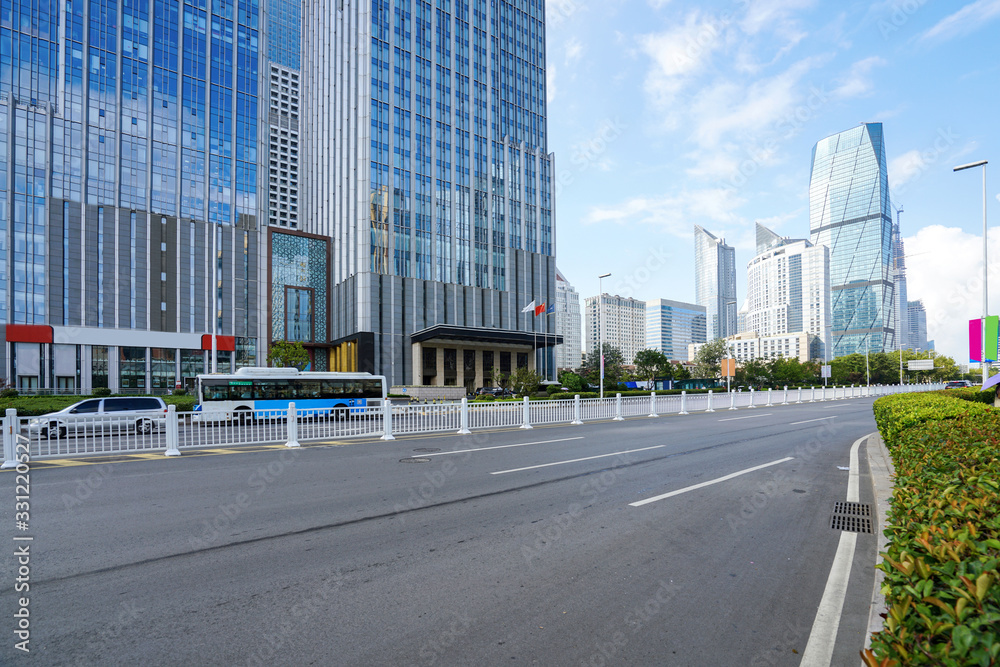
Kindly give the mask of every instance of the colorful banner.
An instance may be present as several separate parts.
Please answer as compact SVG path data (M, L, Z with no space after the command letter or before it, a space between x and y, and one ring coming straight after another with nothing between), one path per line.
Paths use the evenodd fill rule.
M1000 316L987 316L985 320L985 340L986 362L997 361L998 357L998 346L1000 346ZM970 362L981 362L983 347L983 319L969 320L969 353Z
M986 319L985 333L986 353L986 361L996 361L998 357L998 328L1000 328L1000 316L988 316Z
M969 320L969 358L970 362L982 362L982 323L981 319Z

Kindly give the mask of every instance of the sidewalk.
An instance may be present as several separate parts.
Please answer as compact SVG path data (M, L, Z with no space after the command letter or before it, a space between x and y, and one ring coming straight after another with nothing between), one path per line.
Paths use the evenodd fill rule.
M894 487L894 466L880 434L876 431L867 438L866 449L872 481L874 496L876 531L878 543L876 564L883 562L881 554L887 549L888 541L883 532L887 524L887 515ZM865 648L870 648L872 633L882 630L884 621L880 614L887 613L885 598L881 591L884 574L881 569L876 569L874 585L870 609L868 631L866 635Z

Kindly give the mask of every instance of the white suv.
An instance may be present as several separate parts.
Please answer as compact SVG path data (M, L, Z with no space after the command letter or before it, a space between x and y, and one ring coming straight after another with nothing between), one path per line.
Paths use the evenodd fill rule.
M157 397L109 397L84 400L61 410L29 420L29 433L44 438L55 438L64 437L70 433L92 433L98 431L132 431L143 434L151 432L155 428L165 428L167 407L164 401Z

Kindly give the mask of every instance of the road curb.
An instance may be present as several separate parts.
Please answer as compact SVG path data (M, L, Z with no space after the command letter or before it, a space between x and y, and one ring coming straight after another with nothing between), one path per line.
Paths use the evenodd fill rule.
M895 471L891 457L880 434L876 432L868 436L866 450L871 476L875 502L877 546L876 565L882 562L882 553L887 550L888 540L884 533L887 523L887 513L890 507L894 486ZM865 648L870 648L872 634L883 630L884 621L882 615L888 611L884 595L881 591L881 586L884 579L884 572L876 567L872 598L869 615L868 630L866 634Z

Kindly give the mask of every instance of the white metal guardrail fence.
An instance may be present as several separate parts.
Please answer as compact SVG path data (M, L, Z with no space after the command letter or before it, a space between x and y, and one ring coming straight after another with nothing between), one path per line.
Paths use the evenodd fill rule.
M20 417L10 409L3 419L3 468L17 467L18 454L27 452L31 459L160 451L169 456L181 455L184 450L250 444L281 444L296 448L301 441L318 441L360 437L380 437L389 441L396 435L530 427L548 424L579 424L590 421L687 414L788 405L942 389L943 383L899 386L817 387L722 393L639 396L557 400L498 402L461 402L438 404L396 405L389 401L379 408L339 408L325 414L299 413L292 404L288 410L234 414L201 412L177 413L172 405L163 416L63 415L57 417Z

